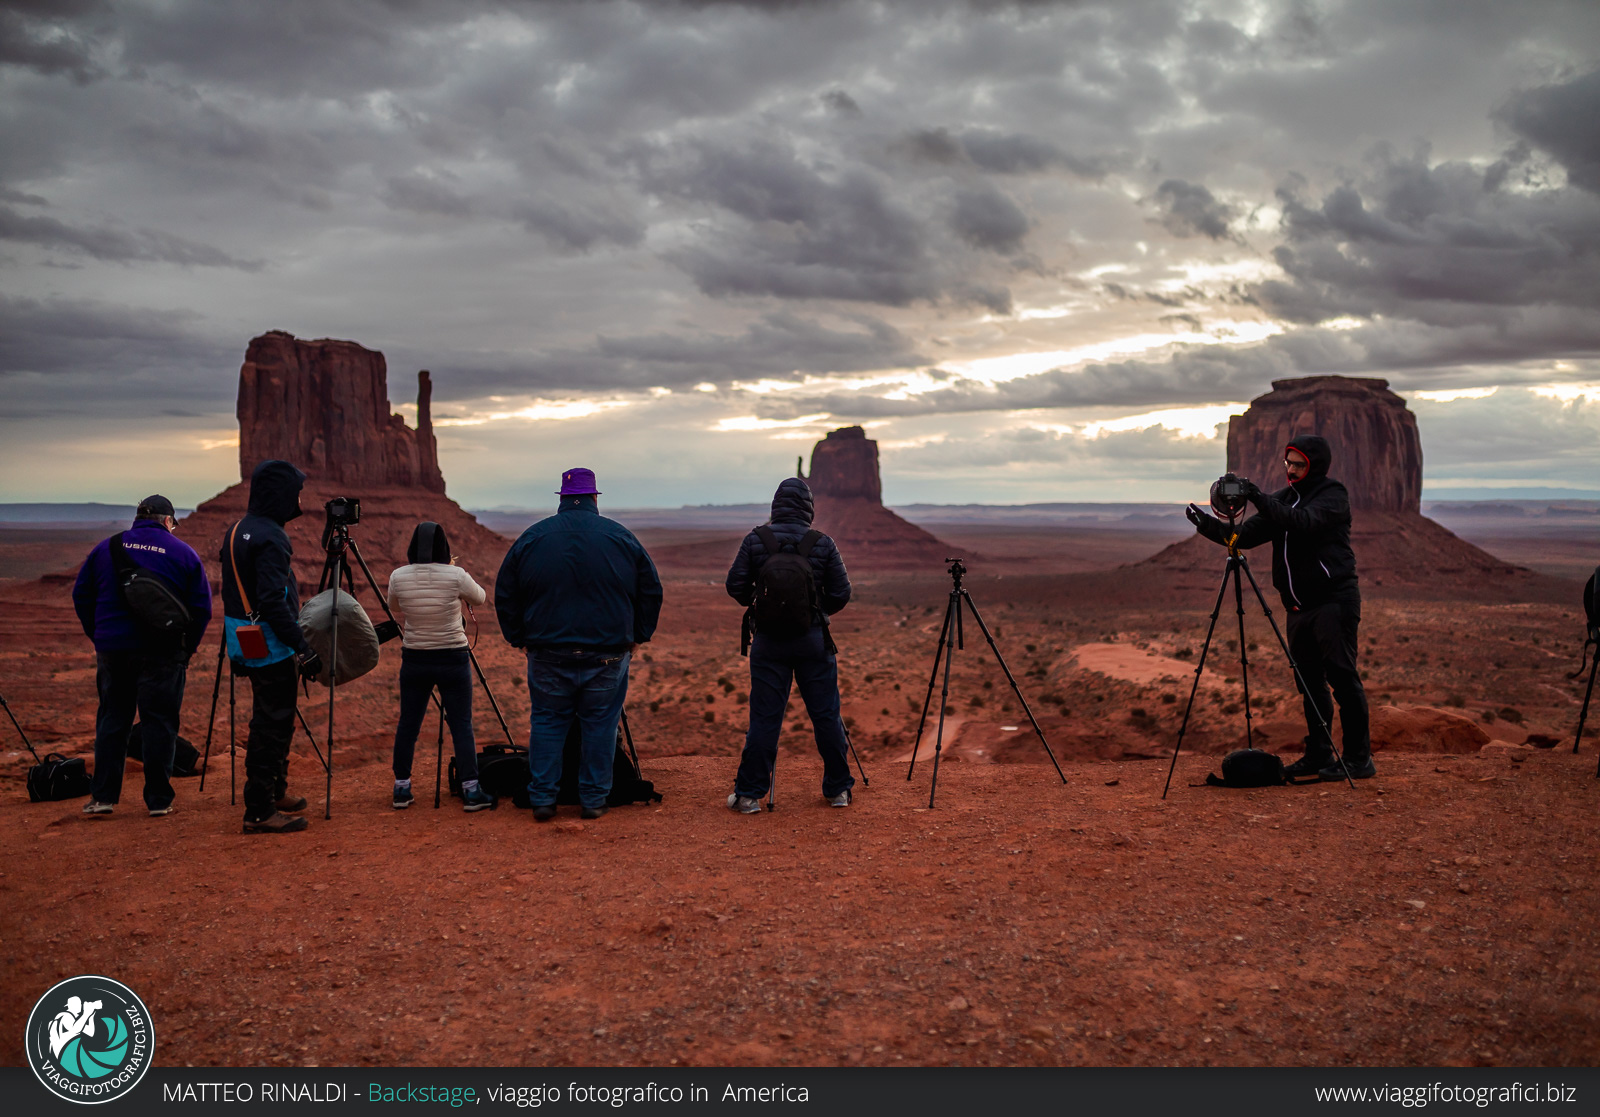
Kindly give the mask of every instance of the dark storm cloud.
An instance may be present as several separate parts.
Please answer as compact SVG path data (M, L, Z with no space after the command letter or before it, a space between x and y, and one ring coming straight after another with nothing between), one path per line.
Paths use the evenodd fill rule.
M535 356L464 354L428 358L435 368L449 371L439 379L442 398L476 398L493 394L530 394L579 391L592 388L622 390L655 387L686 388L705 382L725 386L734 381L791 380L809 375L914 367L925 362L908 338L881 320L859 315L839 329L789 312L767 314L739 334L685 333L598 337L590 347L546 352Z
M972 129L962 133L959 142L962 151L973 164L987 171L1000 174L1023 174L1044 172L1058 167L1063 168L1082 178L1096 180L1102 178L1117 161L1103 156L1081 156L1061 150L1052 144L1033 136L1003 132L996 129Z
M99 8L99 3L50 4L14 3L0 10L0 64L25 67L45 75L65 74L81 83L90 81L100 72L92 58L91 43L74 30L53 18L79 16Z
M1230 234L1230 223L1237 216L1233 208L1221 202L1205 186L1174 179L1161 182L1154 199L1164 212L1161 221L1164 227L1176 237L1204 236L1214 240L1226 239Z
M126 231L105 227L76 227L51 217L23 215L8 206L0 205L0 239L80 252L99 260L115 262L154 261L190 266L234 268L247 271L260 270L262 261L241 260L213 247L173 234L151 229Z
M1600 192L1600 123L1600 68L1570 81L1521 91L1513 95L1496 115L1525 140L1548 152L1563 164L1572 183L1593 192Z
M963 190L957 195L950 225L959 237L973 247L996 253L1013 253L1021 250L1023 239L1033 223L1007 195L990 187Z

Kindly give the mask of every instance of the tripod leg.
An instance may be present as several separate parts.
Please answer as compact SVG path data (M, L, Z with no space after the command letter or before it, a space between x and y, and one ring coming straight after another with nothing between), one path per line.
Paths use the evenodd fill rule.
M439 719L436 756L435 810L440 809L441 803L442 761L442 751L445 727L445 715L441 694L439 704Z
M1274 615L1247 564L1243 564L1244 572L1290 666L1300 692L1310 701L1310 692L1303 676L1291 653L1285 637L1277 625ZM1312 709L1316 712L1319 726L1325 734L1332 750L1346 776L1347 784L1354 791L1353 781L1340 749L1333 738L1331 721L1323 717L1315 702L1311 702Z
M12 722L23 742L33 756L36 762L41 761L38 755L16 717L2 695L0 695L0 707L4 708L9 718Z
M226 649L225 633L219 647L207 733L204 747L199 790L203 792L208 771L210 746L212 741L220 689L220 684Z
M1009 669L969 592L963 590L966 602L1003 671L1013 691L1018 698L1063 783L1067 782L1063 772L1052 751L1044 734L1020 688Z
M936 654L914 743L913 754L908 768L907 781L912 778L922 735L925 726L935 684L938 678L940 662L944 654L947 633L952 622L951 618L955 603L955 594L952 593L942 625L936 650Z
M229 748L230 762L230 805L237 805L236 770L235 715L235 677L230 670L229 677L229 690L230 744Z
M620 722L628 748L629 754L636 771L639 769L639 762L625 707L620 710Z
M1248 677L1249 665L1245 633L1244 616L1245 618L1240 571L1240 564L1233 564L1233 584L1235 593L1239 633L1238 637L1246 730L1246 749L1253 749L1253 730Z
M332 557L333 567L333 577L331 583L334 590L330 644L330 662L328 666L329 698L328 709L325 798L325 820L331 819L331 788L333 764L335 691L338 679L338 616L341 568L343 564L340 555Z
M870 781L866 775L862 766L859 756L854 748L853 742L849 735L847 727L845 730L845 738L851 754L855 761L864 786L870 786Z
M1595 660L1591 669L1586 691L1580 713L1572 751L1575 756L1579 751L1579 747L1596 679L1596 672L1600 667L1600 646L1597 646ZM1600 776L1599 770L1596 776Z
M489 685L482 669L474 653L469 647L469 658L476 672L485 693L488 698L505 735L509 746L515 747L506 721Z
M1191 715L1221 607L1228 585L1228 578L1232 563L1232 558L1225 568L1215 603L1210 615L1209 623L1197 664L1189 698L1186 704L1162 797L1166 798L1175 769L1176 763Z
M951 668L957 644L957 632L960 614L959 591L952 591L949 609L954 616L954 622L946 625L946 639L948 644L944 662L944 672L939 719L937 725L935 750L930 788L929 809L933 809L942 747L942 735L946 717Z

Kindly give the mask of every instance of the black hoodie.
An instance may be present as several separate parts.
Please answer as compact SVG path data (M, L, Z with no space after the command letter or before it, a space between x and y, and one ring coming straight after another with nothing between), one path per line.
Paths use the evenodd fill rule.
M1307 477L1270 494L1263 492L1255 502L1258 513L1239 526L1238 547L1245 549L1272 543L1272 581L1290 611L1314 608L1337 598L1360 600L1355 559L1350 544L1351 514L1347 488L1327 476L1332 456L1328 441L1316 435L1294 437L1287 445L1304 453L1311 465ZM1207 516L1199 530L1213 540L1225 544L1228 528L1222 522Z
M826 616L842 610L851 598L851 587L845 565L833 540L824 533L809 554L821 609L813 623L826 624ZM802 478L789 478L780 483L773 498L769 526L780 544L799 541L811 527L814 514L814 500L808 485ZM726 578L726 590L739 604L748 607L754 598L755 579L769 555L757 532L751 531L744 539Z
M248 514L224 535L220 553L224 615L241 620L248 615L239 591L239 580L244 582L252 608L284 646L298 653L310 650L298 624L300 602L292 565L293 549L283 525L300 515L299 498L306 476L287 461L270 460L260 463L252 473Z

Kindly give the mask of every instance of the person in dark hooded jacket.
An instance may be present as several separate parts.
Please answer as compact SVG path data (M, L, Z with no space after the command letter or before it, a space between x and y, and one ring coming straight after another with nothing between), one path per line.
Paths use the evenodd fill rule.
M749 645L751 683L747 737L728 807L740 813L759 813L761 799L771 787L780 731L792 683L797 684L814 728L816 746L824 764L822 791L831 806L848 807L855 781L849 770L845 730L841 719L836 655L828 630L828 618L846 607L852 592L845 564L832 538L818 532L808 554L816 597L810 627L801 634L762 632L758 622ZM810 488L802 478L788 478L779 485L772 502L770 522L764 526L781 552L798 552L811 529L815 506ZM725 580L728 594L748 609L755 599L762 568L773 555L759 527L746 535Z
M1289 776L1317 775L1326 780L1344 780L1346 767L1355 779L1375 775L1370 746L1368 705L1357 664L1357 646L1361 607L1355 560L1350 544L1351 514L1346 486L1328 476L1333 454L1327 440L1308 434L1290 440L1283 453L1289 486L1270 494L1250 482L1245 482L1245 496L1258 513L1238 526L1236 544L1241 549L1272 544L1272 580L1288 612L1286 626L1290 652L1298 666L1308 730L1305 755L1286 767ZM1233 528L1191 504L1186 513L1200 534L1226 546ZM1332 726L1334 700L1338 703L1342 734L1344 767L1334 760L1332 742L1322 726Z
M284 526L301 514L299 501L306 475L285 460L262 461L252 473L247 515L227 529L220 550L225 630L228 654L236 672L250 678L254 705L247 738L244 833L283 833L307 829L306 819L293 816L307 806L305 798L287 795L287 768L296 715L298 677L316 677L322 662L308 644L298 624L300 601L292 566L293 549ZM266 646L266 655L250 656L240 643L239 628L258 623Z

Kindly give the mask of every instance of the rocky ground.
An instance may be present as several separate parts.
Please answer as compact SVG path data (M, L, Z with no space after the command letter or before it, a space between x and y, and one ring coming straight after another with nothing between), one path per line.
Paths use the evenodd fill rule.
M305 835L245 838L228 798L226 677L206 791L180 780L178 813L155 821L139 810L137 764L116 815L85 821L76 802L27 804L13 729L0 723L6 827L0 829L0 1059L19 1064L22 1021L40 992L72 973L110 971L150 1002L167 1060L205 1064L797 1063L1034 1064L1593 1064L1600 1055L1598 736L1570 755L1580 682L1568 682L1582 628L1574 605L1369 598L1361 652L1377 714L1379 778L1356 785L1234 791L1199 786L1243 735L1237 639L1219 632L1169 796L1160 797L1211 601L1149 587L1108 566L1106 545L1041 547L1035 533L1014 547L995 537L970 586L1067 775L1063 785L974 625L956 661L935 809L928 810L930 756L905 777L949 581L940 574L861 574L858 600L838 619L846 713L871 782L847 811L823 805L804 712L791 708L775 813L738 817L722 808L742 734L747 679L712 543L658 540L669 592L660 635L638 658L629 710L645 769L666 800L542 826L509 806L484 814L387 807L396 659L340 693L332 820L321 819L322 777L302 736L291 770L316 807ZM0 584L0 689L40 749L83 754L92 740L93 666L60 582ZM1270 748L1293 751L1302 731L1284 662L1253 611L1247 632L1256 728ZM515 733L527 714L515 658L485 617L477 651ZM185 733L202 745L212 682L211 644L191 672ZM479 702L479 742L501 735L487 704Z

